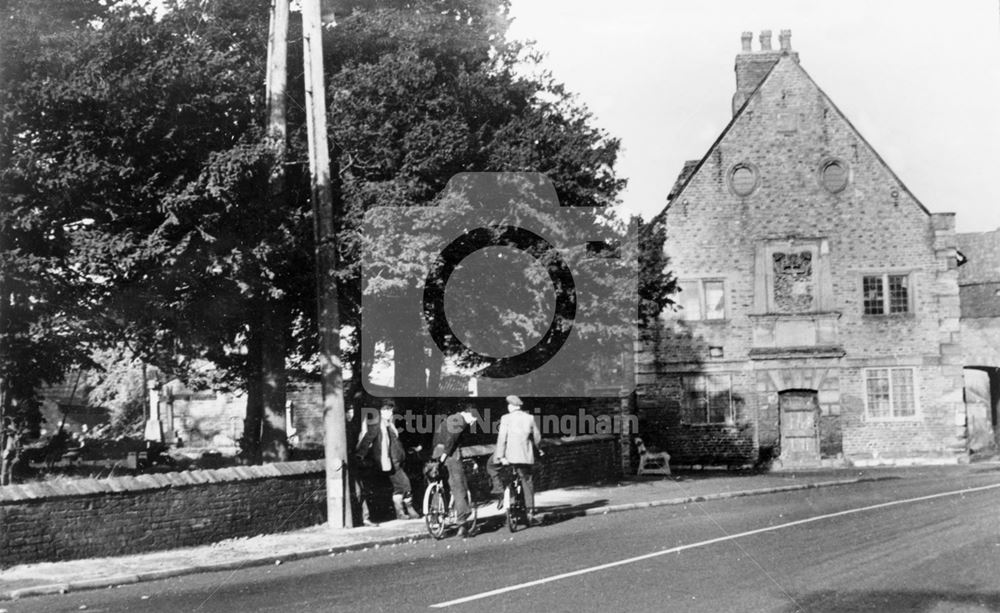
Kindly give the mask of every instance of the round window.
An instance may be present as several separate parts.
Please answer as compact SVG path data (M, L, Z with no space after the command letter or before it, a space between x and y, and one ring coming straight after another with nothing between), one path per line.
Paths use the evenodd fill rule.
M846 188L849 178L849 173L846 163L839 160L829 160L822 164L820 170L820 181L825 190L831 193L836 193L841 191Z
M734 193L741 197L746 196L753 192L757 185L758 179L758 175L755 168L747 164L739 164L734 166L730 173L730 186Z

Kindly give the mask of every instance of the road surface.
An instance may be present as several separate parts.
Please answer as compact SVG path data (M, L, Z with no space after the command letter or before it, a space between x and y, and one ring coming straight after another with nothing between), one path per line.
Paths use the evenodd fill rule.
M468 540L427 541L261 567L183 577L116 588L0 603L0 611L183 612L275 611L285 613L347 611L705 611L928 612L1000 611L1000 466L961 477L892 480L578 518L511 534L502 526Z

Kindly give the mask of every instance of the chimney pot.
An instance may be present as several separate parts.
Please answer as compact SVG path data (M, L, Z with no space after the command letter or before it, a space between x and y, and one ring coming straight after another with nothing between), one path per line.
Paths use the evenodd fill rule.
M746 53L752 51L751 44L753 36L752 32L743 32L741 36L742 48L742 52Z
M759 37L761 46L761 51L771 51L771 30L762 30Z
M790 41L791 37L791 30L781 30L779 37L781 51L791 51L791 45Z

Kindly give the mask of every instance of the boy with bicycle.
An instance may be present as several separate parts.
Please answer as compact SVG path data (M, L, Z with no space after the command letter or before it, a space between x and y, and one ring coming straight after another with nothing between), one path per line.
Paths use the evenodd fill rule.
M451 415L437 424L432 442L432 458L445 465L448 475L448 482L456 514L456 518L460 525L458 535L463 538L469 535L466 521L471 513L468 502L468 487L462 460L461 445L464 435L476 420L473 408L466 406L459 412Z

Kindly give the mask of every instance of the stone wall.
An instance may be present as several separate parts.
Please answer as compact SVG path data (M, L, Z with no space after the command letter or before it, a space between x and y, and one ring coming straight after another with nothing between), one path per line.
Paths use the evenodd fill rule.
M228 538L291 530L325 522L324 465L314 461L112 478L39 483L0 487L0 567L24 563L107 556L199 545Z
M0 487L0 568L29 563L119 555L199 545L230 538L288 531L325 522L325 480L322 460L113 478L40 483ZM616 436L592 436L544 442L546 454L536 472L537 489L549 489L616 479L622 475ZM493 449L489 446L466 448L468 477L475 499L484 500L489 491L484 462Z
M188 446L194 447L211 446L227 447L236 445L236 441L242 436L246 409L246 396L220 393L209 391L196 392L182 389L177 390L169 389L169 393L162 393L159 405L160 419L164 435L168 441L174 441L178 437Z

